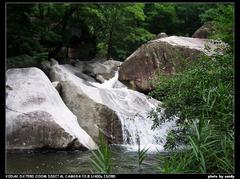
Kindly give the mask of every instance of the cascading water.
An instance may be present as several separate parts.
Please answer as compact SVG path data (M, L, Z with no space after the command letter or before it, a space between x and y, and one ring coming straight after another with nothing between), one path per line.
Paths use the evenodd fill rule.
M121 121L122 127L124 145L134 150L138 148L138 140L140 140L141 147L150 147L149 150L163 150L163 145L165 144L168 131L174 127L175 127L175 121L166 122L158 128L151 130L153 123L152 119L148 118L148 112L157 107L160 103L160 102L139 92L135 91L129 89L123 85L121 87L115 88L114 87L116 83L120 83L118 80L118 70L112 79L106 81L102 84L98 83L90 83L100 89L100 94L104 103L110 108L117 112L118 116Z

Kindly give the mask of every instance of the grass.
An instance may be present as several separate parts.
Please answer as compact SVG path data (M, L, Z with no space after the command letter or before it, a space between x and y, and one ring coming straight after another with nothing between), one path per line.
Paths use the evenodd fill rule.
M217 55L210 59L204 57L200 60L196 61L192 66L176 76L169 77L159 76L160 81L156 85L156 90L151 93L152 96L163 102L163 106L166 113L159 118L156 114L159 110L153 111L149 114L153 119L155 123L155 129L163 122L171 120L171 116L175 115L179 117L178 123L181 128L179 131L173 130L169 133L165 147L170 151L175 151L173 155L168 155L160 158L158 168L160 172L165 173L234 173L234 116L233 105L234 101L233 80L233 57L231 53L227 53L224 55ZM180 145L186 145L186 150L179 152L175 150Z
M141 175L142 170L141 167L141 166L146 157L147 151L148 151L150 147L148 148L145 147L141 149L140 137L139 136L137 141L138 145L138 170Z
M93 173L102 173L107 174L112 172L111 152L111 151L108 145L106 140L105 140L103 135L102 132L99 132L99 148L95 151L91 151L92 153L91 164L93 171Z

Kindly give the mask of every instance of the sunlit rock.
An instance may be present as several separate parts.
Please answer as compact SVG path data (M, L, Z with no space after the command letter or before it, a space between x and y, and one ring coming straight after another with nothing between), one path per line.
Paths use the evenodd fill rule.
M118 81L118 72L116 72L114 77L106 81L102 84L94 82L89 82L82 79L77 76L76 75L77 68L64 65L59 65L55 64L52 68L50 75L52 81L60 81L62 88L62 99L72 112L78 117L78 121L82 128L95 140L97 140L99 130L104 133L110 143L119 143L128 144L132 146L137 146L138 139L140 138L142 146L156 145L162 149L165 142L166 136L171 127L174 123L174 121L165 124L160 128L153 130L152 129L153 122L151 118L148 118L148 112L160 105L160 102L150 97L136 91L130 90Z
M204 55L211 56L217 53L223 53L227 45L219 41L215 41L206 39L193 38L177 36L171 36L162 38L150 41L144 44L134 52L124 61L120 67L119 72L119 80L133 89L144 92L148 92L154 89L152 82L157 73L161 72L161 73L169 75L174 74L180 70L182 66L190 60L198 60L199 56Z
M30 149L47 148L64 149L68 148L85 149L96 149L97 147L95 143L92 139L79 125L76 117L66 106L63 102L57 91L53 86L45 74L39 68L21 68L17 69L9 69L6 74L6 149Z

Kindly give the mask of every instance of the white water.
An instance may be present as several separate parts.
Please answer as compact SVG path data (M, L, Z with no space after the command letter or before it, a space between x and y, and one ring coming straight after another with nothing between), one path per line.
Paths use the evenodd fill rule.
M116 71L114 77L108 80L105 80L104 83L100 84L102 83L92 82L90 83L95 86L95 87L109 89L114 88L114 85L118 82L118 78L119 74L118 76L118 71Z
M123 145L127 147L127 149L134 150L138 150L138 138L140 138L140 142L141 148L146 147L150 147L149 151L163 150L163 147L166 141L166 137L169 131L176 126L175 121L167 122L161 125L161 126L154 130L151 129L153 123L152 119L148 118L148 113L162 103L154 99L139 92L129 89L123 85L115 85L120 83L118 80L118 72L116 72L114 77L110 80L106 80L103 84L98 83L88 82L76 76L75 73L76 69L72 66L60 65L56 65L55 67L56 75L60 76L55 80L59 81L64 80L68 80L75 84L78 89L83 93L95 102L105 105L109 108L116 112L121 122L123 139Z
M154 130L151 129L153 123L152 119L148 118L148 112L162 103L141 93L125 88L127 87L119 88L114 88L114 86L118 81L118 71L115 75L112 79L106 81L102 84L98 83L90 83L100 90L100 94L103 102L105 104L110 108L117 112L118 117L121 121L122 127L124 146L131 150L138 150L138 138L140 138L140 142L141 148L145 147L149 148L149 151L163 150L163 145L165 144L168 131L174 127L175 127L175 121L167 122L162 125L158 128Z

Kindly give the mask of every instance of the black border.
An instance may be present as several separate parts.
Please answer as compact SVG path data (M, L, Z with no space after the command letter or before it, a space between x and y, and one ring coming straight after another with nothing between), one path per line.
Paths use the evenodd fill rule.
M235 72L235 97L234 101L235 107L235 173L233 174L234 178L240 178L239 167L239 161L240 159L238 153L239 148L238 147L239 132L237 127L240 126L239 124L238 103L238 98L239 96L237 92L240 91L238 88L240 79L239 81L240 76L238 74L237 65L239 62L240 40L239 36L240 30L238 25L239 21L238 16L240 16L239 2L225 0L225 1L218 0L216 1L192 1L188 0L184 1L176 1L178 0L172 1L168 0L162 1L150 1L139 0L135 1L128 1L129 3L134 2L146 2L144 3L159 2L188 3L234 3L235 7L235 53L235 62L234 66ZM5 172L5 70L5 56L6 48L5 44L6 36L6 27L5 20L6 16L5 7L6 3L22 3L19 1L13 1L1 1L1 13L0 18L2 22L0 23L5 25L2 25L1 32L2 37L1 40L1 55L2 59L1 61L0 76L2 81L0 86L1 90L0 96L2 104L0 107L2 116L0 122L1 129L0 130L0 135L1 139L0 140L1 148L0 152L2 156L0 156L0 168L1 166L0 175L0 179L6 177ZM136 174L116 174L114 178L125 177L140 177L163 178L192 178L196 179L199 178L204 178L209 179L210 175L215 176L221 175L226 176L230 176L227 174L140 174L142 175ZM98 1L79 1L75 0L67 1L61 1L57 0L55 1L36 1L39 2L58 2L89 3L110 2L108 3L115 2L125 2L123 1L104 1L106 0ZM26 0L22 2L30 3L35 1ZM95 176L92 174L88 174L90 175ZM100 175L103 177L105 175ZM21 177L20 175L17 177Z
M2 4L2 1L1 3L1 11L0 9L1 16L0 14L1 24L3 24L4 24L4 26L2 25L1 32L2 37L1 40L1 44L0 48L1 52L0 51L2 61L0 61L1 65L0 71L1 83L3 85L0 85L1 91L0 95L1 103L3 105L0 105L1 117L0 124L1 128L0 130L0 134L1 140L0 138L1 143L0 153L1 154L0 158L0 168L1 166L0 174L0 178L3 178L4 176L5 170L5 5Z

